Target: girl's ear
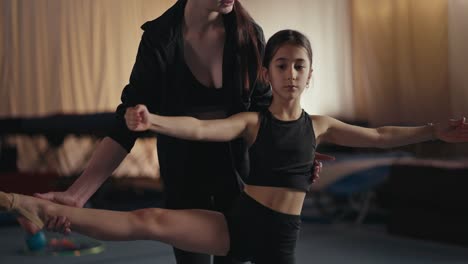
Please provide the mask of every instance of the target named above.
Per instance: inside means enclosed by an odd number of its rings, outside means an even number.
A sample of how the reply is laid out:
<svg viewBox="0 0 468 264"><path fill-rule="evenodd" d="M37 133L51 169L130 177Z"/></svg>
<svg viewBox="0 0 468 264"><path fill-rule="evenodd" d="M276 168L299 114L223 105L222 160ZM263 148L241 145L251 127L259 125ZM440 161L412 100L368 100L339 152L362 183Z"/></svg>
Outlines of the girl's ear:
<svg viewBox="0 0 468 264"><path fill-rule="evenodd" d="M311 68L308 75L307 84L309 83L312 76L313 69Z"/></svg>
<svg viewBox="0 0 468 264"><path fill-rule="evenodd" d="M264 67L262 67L262 76L264 80L266 83L270 83L270 81L268 75L268 69Z"/></svg>

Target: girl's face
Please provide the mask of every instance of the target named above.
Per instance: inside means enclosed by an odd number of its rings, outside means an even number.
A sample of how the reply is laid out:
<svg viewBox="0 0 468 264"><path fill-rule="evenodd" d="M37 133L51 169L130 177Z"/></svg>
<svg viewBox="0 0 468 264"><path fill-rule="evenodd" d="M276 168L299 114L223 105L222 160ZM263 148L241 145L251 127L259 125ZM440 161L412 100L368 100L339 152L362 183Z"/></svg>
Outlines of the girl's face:
<svg viewBox="0 0 468 264"><path fill-rule="evenodd" d="M309 83L312 74L311 63L308 57L306 49L300 46L289 44L285 44L278 49L270 62L269 69L264 69L266 79L272 86L273 95L288 101L300 98L301 94Z"/></svg>

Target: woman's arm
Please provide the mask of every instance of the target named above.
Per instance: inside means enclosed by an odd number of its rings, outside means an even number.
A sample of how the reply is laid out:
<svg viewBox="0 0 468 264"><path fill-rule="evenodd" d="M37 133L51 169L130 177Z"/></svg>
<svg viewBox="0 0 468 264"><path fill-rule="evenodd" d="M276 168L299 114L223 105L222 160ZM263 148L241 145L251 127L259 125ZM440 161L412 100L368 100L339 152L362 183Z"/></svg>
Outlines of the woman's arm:
<svg viewBox="0 0 468 264"><path fill-rule="evenodd" d="M192 117L180 116L170 117L150 114L147 108L143 105L136 105L138 106L127 108L125 116L126 122L129 129L135 131L141 131L150 130L170 136L188 140L207 141L229 141L239 137L246 137L249 126L258 120L258 114L250 112L246 112L237 114L224 119L208 120L200 120Z"/></svg>
<svg viewBox="0 0 468 264"><path fill-rule="evenodd" d="M127 151L118 143L111 138L107 137L102 140L94 151L84 171L78 179L64 192L51 192L43 194L36 194L36 197L71 206L82 207L86 202L96 191L102 184L113 172L127 155Z"/></svg>
<svg viewBox="0 0 468 264"><path fill-rule="evenodd" d="M67 191L74 199L77 203L76 206L82 207L86 202L96 191L102 184L114 171L120 164L127 155L128 153L122 146L109 137L106 137L101 141L96 149L93 153L91 158L86 168L79 178L69 187Z"/></svg>
<svg viewBox="0 0 468 264"><path fill-rule="evenodd" d="M86 202L96 191L102 184L113 172L117 168L128 153L122 146L111 138L105 137L99 144L93 153L91 158L81 176L64 192L50 192L42 194L35 194L36 197L51 201L57 203L77 207L83 207ZM68 220L64 217L50 219L46 224L48 230L59 232L70 233L71 231L64 226ZM26 229L32 233L35 233L35 227L25 220L22 224Z"/></svg>
<svg viewBox="0 0 468 264"><path fill-rule="evenodd" d="M456 120L450 120L444 123L414 127L409 127L387 126L376 128L366 128L350 125L330 117L326 116L311 116L314 123L316 135L320 142L328 142L340 145L354 147L366 147L389 148L411 144L435 139L439 139L448 142L463 142L468 141L468 125L464 118Z"/></svg>

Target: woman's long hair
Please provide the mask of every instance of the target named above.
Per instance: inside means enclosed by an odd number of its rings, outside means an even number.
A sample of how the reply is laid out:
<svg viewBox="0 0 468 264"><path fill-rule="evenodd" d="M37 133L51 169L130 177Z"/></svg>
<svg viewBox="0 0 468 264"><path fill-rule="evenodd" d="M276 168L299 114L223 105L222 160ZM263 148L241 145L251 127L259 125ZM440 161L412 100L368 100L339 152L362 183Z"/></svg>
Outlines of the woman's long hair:
<svg viewBox="0 0 468 264"><path fill-rule="evenodd" d="M259 48L263 51L263 47L259 47L259 41L255 27L254 20L238 0L235 0L233 10L236 20L237 45L240 53L240 70L242 78L242 82L245 92L250 92L249 57L253 57L255 63L256 75L254 80L261 80L262 59L262 55ZM185 2L188 0L182 0Z"/></svg>
<svg viewBox="0 0 468 264"><path fill-rule="evenodd" d="M255 63L256 75L254 80L260 80L262 67L262 55L260 50L264 47L259 47L259 43L258 34L255 27L254 20L238 0L236 0L234 6L234 11L237 23L236 27L237 31L237 43L240 55L240 71L242 75L243 79L244 92L249 92L251 87L250 86L250 81L249 66L252 66L248 57L252 57Z"/></svg>

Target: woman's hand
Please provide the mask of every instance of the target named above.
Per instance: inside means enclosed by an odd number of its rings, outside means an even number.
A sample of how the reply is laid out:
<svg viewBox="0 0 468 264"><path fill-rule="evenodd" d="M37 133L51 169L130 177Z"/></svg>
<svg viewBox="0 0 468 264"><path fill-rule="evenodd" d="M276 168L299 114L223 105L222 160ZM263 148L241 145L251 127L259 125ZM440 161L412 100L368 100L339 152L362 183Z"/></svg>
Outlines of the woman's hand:
<svg viewBox="0 0 468 264"><path fill-rule="evenodd" d="M151 126L151 124L149 120L150 114L146 106L140 104L133 107L130 107L126 109L125 118L126 124L129 129L133 131L144 131L148 130Z"/></svg>
<svg viewBox="0 0 468 264"><path fill-rule="evenodd" d="M325 160L331 161L335 160L335 157L315 152L314 167L314 169L312 177L312 183L316 182L320 177L320 175L323 165L321 161L327 161Z"/></svg>
<svg viewBox="0 0 468 264"><path fill-rule="evenodd" d="M85 202L78 201L71 195L66 192L50 192L42 194L38 193L34 194L35 197L46 200L56 203L69 206L82 208ZM58 232L65 234L70 234L71 230L70 228L71 224L69 220L65 217L61 216L54 216L49 219L45 224L45 228L49 231ZM27 230L31 230L31 224L27 222L18 220Z"/></svg>
<svg viewBox="0 0 468 264"><path fill-rule="evenodd" d="M434 124L433 126L434 132L434 137L435 137L441 140L449 143L453 143L468 142L468 124L465 117L457 119L451 119L446 122Z"/></svg>

